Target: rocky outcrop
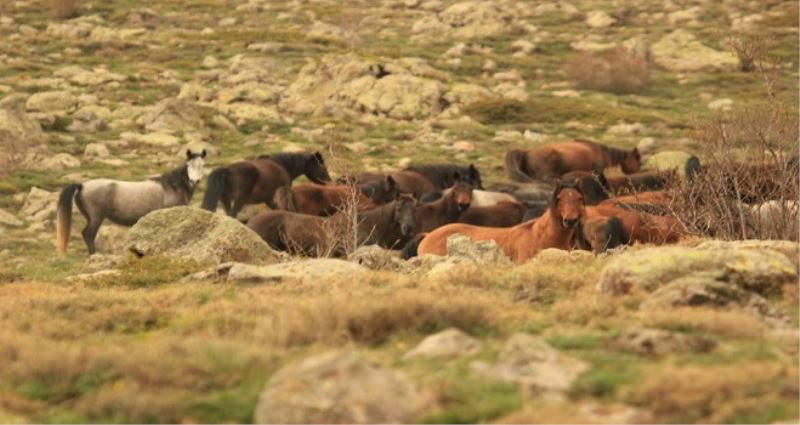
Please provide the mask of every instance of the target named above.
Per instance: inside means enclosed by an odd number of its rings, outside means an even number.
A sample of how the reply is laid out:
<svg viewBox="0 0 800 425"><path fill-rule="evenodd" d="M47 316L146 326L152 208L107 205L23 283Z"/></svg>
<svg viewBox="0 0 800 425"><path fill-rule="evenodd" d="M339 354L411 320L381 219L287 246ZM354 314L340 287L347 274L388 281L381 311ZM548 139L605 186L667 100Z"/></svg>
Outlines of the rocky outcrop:
<svg viewBox="0 0 800 425"><path fill-rule="evenodd" d="M26 100L25 95L8 95L0 101L0 134L6 133L12 140L25 142L25 146L33 146L41 143L45 141L46 137L39 123L34 119L26 114L24 107Z"/></svg>
<svg viewBox="0 0 800 425"><path fill-rule="evenodd" d="M447 256L460 260L460 262L482 263L503 264L510 264L510 258L503 253L494 240L478 241L472 241L469 237L459 234L454 234L447 238Z"/></svg>
<svg viewBox="0 0 800 425"><path fill-rule="evenodd" d="M630 352L643 355L661 356L673 353L689 353L708 352L716 346L714 340L698 336L688 335L661 329L649 328L629 328L622 331L620 335L615 339L614 344L617 348Z"/></svg>
<svg viewBox="0 0 800 425"><path fill-rule="evenodd" d="M482 345L479 341L471 337L459 329L451 328L427 337L414 348L405 354L405 358L452 358L467 355L471 355L480 352Z"/></svg>
<svg viewBox="0 0 800 425"><path fill-rule="evenodd" d="M189 258L202 263L220 263L233 261L238 262L260 264L276 262L281 256L274 251L256 234L241 223L231 218L192 207L175 207L154 211L139 220L129 231L129 249L139 255L164 255Z"/></svg>
<svg viewBox="0 0 800 425"><path fill-rule="evenodd" d="M36 222L44 221L55 216L58 197L58 193L46 191L33 186L26 197L22 207L19 212L20 216L29 221Z"/></svg>
<svg viewBox="0 0 800 425"><path fill-rule="evenodd" d="M348 350L331 352L310 357L296 364L288 365L273 375L260 397L254 416L256 423L401 423L412 421L425 404L412 382L400 373L372 363L360 353Z"/></svg>
<svg viewBox="0 0 800 425"><path fill-rule="evenodd" d="M709 71L734 70L738 65L738 59L732 54L715 50L703 44L691 33L682 29L677 29L650 46L650 53L654 62L665 69L676 72Z"/></svg>
<svg viewBox="0 0 800 425"><path fill-rule="evenodd" d="M492 2L474 1L464 1L452 5L435 15L426 16L416 21L412 27L412 32L417 36L422 36L428 38L440 37L464 40L490 38L509 34L521 31L522 27L517 21L517 15L511 5L501 1Z"/></svg>

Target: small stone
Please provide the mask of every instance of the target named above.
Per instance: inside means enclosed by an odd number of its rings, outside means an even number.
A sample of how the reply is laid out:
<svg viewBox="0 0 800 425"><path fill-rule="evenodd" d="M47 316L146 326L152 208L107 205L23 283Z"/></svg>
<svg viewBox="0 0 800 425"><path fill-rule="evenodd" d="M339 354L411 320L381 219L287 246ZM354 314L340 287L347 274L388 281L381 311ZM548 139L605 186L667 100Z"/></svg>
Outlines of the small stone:
<svg viewBox="0 0 800 425"><path fill-rule="evenodd" d="M86 145L84 152L84 157L95 158L106 158L110 156L110 153L106 145L99 143L91 143Z"/></svg>
<svg viewBox="0 0 800 425"><path fill-rule="evenodd" d="M227 17L222 19L218 22L218 26L223 27L229 27L233 26L237 23L237 19L233 17Z"/></svg>
<svg viewBox="0 0 800 425"><path fill-rule="evenodd" d="M733 109L734 100L727 98L721 98L723 99L718 99L708 103L707 107L712 110L719 111L729 111Z"/></svg>
<svg viewBox="0 0 800 425"><path fill-rule="evenodd" d="M219 60L218 60L213 56L207 55L204 59L201 65L205 68L215 68L219 66Z"/></svg>
<svg viewBox="0 0 800 425"><path fill-rule="evenodd" d="M594 28L604 28L612 26L616 23L616 18L610 16L607 12L603 11L589 11L586 16L585 22L589 27Z"/></svg>

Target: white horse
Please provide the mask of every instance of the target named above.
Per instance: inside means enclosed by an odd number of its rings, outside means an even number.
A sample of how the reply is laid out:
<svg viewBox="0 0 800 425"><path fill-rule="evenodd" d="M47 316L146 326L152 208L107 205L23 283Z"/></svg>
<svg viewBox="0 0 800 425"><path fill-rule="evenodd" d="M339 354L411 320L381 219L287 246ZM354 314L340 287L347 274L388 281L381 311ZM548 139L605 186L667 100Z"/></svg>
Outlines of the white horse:
<svg viewBox="0 0 800 425"><path fill-rule="evenodd" d="M158 177L143 181L132 182L107 179L94 179L78 184L71 184L61 191L58 203L56 226L56 245L62 255L66 253L70 231L73 199L88 223L82 232L90 255L95 253L95 240L98 230L106 218L119 225L132 226L143 216L154 210L188 204L192 197L195 189L203 177L203 169L206 150L196 154L187 149L187 159L183 165Z"/></svg>

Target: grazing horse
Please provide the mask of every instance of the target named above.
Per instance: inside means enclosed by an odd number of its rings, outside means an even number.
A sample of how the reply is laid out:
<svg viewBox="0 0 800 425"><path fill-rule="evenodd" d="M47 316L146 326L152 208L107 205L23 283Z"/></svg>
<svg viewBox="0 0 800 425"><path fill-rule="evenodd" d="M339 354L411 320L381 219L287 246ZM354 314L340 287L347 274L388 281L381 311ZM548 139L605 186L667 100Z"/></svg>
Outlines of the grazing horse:
<svg viewBox="0 0 800 425"><path fill-rule="evenodd" d="M388 173L392 177L401 191L407 193L413 193L419 200L427 193L443 190L452 186L457 181L462 180L468 182L478 189L483 189L480 173L475 166L471 164L467 167L448 164L429 164L425 165L413 165L404 170ZM384 179L384 175L375 173L361 173L354 178L360 183Z"/></svg>
<svg viewBox="0 0 800 425"><path fill-rule="evenodd" d="M230 216L235 217L245 204L265 203L271 208L276 208L273 199L275 191L280 187L287 186L300 175L304 175L312 181L321 184L331 180L322 156L319 152L312 153L285 153L270 155L263 155L254 160L238 162L224 167L217 168L209 175L208 184L201 208L211 211L216 210L218 204L221 200L226 213Z"/></svg>
<svg viewBox="0 0 800 425"><path fill-rule="evenodd" d="M125 226L132 226L143 216L154 210L188 204L192 198L195 189L203 177L203 168L206 150L196 154L187 149L186 162L181 166L158 177L144 181L132 182L107 179L94 179L78 184L70 184L61 191L58 202L56 226L56 245L61 255L66 254L71 224L73 199L87 222L82 234L90 255L95 253L95 238L100 227L106 218L114 223Z"/></svg>
<svg viewBox="0 0 800 425"><path fill-rule="evenodd" d="M317 255L329 249L334 256L341 256L345 254L341 241L335 240L348 225L348 217L341 213L328 217L313 216L283 211L270 211L251 218L246 224L274 249L285 250L296 254ZM395 201L371 210L357 213L357 245L376 244L385 248L393 248L415 234L415 200L409 195L399 194Z"/></svg>
<svg viewBox="0 0 800 425"><path fill-rule="evenodd" d="M439 228L425 235L419 243L416 251L420 254L446 255L447 237L460 232L475 241L494 240L503 252L516 262L524 262L546 248L570 249L578 225L585 212L582 195L579 188L573 182L558 182L553 192L548 210L542 217L508 228L482 227L459 223L451 224ZM407 252L412 252L411 248L403 250Z"/></svg>
<svg viewBox="0 0 800 425"><path fill-rule="evenodd" d="M356 210L367 210L395 199L399 191L391 176L387 176L384 180L364 183L357 188L345 185L334 185L302 184L289 187L283 187L276 190L274 202L279 209L311 215L322 216L330 216L343 209L351 199L356 202Z"/></svg>
<svg viewBox="0 0 800 425"><path fill-rule="evenodd" d="M560 176L571 171L592 171L599 174L606 168L611 166L620 165L625 174L633 173L639 170L641 166L641 156L636 148L630 151L615 148L587 140L576 140L571 142L549 144L530 149L513 149L506 154L505 165L508 176L512 181L521 182L530 182L534 180Z"/></svg>

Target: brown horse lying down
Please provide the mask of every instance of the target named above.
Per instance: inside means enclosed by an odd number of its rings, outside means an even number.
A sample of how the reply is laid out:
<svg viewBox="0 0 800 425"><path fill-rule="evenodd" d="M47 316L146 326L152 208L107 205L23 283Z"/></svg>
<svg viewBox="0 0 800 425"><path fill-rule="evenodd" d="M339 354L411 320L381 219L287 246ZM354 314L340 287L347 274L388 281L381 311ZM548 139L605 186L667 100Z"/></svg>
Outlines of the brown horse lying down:
<svg viewBox="0 0 800 425"><path fill-rule="evenodd" d="M471 163L468 167L446 164L428 164L426 165L413 165L404 170L388 173L395 181L398 187L402 192L414 194L419 199L426 193L439 191L451 187L456 181L463 180L478 188L482 188L482 183L479 171ZM375 173L361 173L354 178L360 183L384 179L386 175Z"/></svg>
<svg viewBox="0 0 800 425"><path fill-rule="evenodd" d="M713 164L702 167L697 174L699 181L715 181L724 180L727 192L716 195L736 198L746 203L759 203L772 200L775 194L791 187L787 184L790 175L793 183L793 191L797 191L797 177L800 172L800 159L796 155L783 163L747 163ZM796 198L798 194L794 193L790 198ZM720 184L710 183L716 187Z"/></svg>
<svg viewBox="0 0 800 425"><path fill-rule="evenodd" d="M471 206L456 220L460 223L465 223L478 226L499 227L510 227L521 223L528 209L525 205L519 202L501 202L496 204L487 206Z"/></svg>
<svg viewBox="0 0 800 425"><path fill-rule="evenodd" d="M419 205L416 211L416 227L418 232L427 232L446 224L455 222L459 219L461 215L469 209L472 202L473 192L473 187L469 182L457 181L446 195L436 201L425 204Z"/></svg>
<svg viewBox="0 0 800 425"><path fill-rule="evenodd" d="M602 173L604 169L611 166L620 165L625 174L637 172L641 166L641 156L636 148L630 151L622 150L586 140L576 140L571 142L549 144L530 149L513 149L506 154L505 163L507 174L512 181L521 182L527 182L550 177L557 177L572 171L592 171L598 173Z"/></svg>
<svg viewBox="0 0 800 425"><path fill-rule="evenodd" d="M352 196L355 196L357 210L367 210L394 200L399 191L391 176L387 176L385 180L365 183L359 186L355 193L351 193L351 188L345 185L333 185L303 184L280 188L276 192L274 202L279 209L311 215L322 216L330 216L343 209Z"/></svg>
<svg viewBox="0 0 800 425"><path fill-rule="evenodd" d="M585 211L582 194L575 184L567 182L557 184L551 198L550 208L542 217L507 228L483 227L458 223L444 226L425 235L419 243L417 250L418 254L446 255L447 237L458 233L463 234L475 241L494 240L507 256L516 262L524 262L546 248L570 249L575 233L576 228Z"/></svg>
<svg viewBox="0 0 800 425"><path fill-rule="evenodd" d="M274 249L289 251L294 254L319 255L330 249L335 256L341 256L345 254L343 246L335 239L342 236L337 231L346 228L349 219L343 214L336 214L330 217L321 217L282 211L270 211L251 218L246 224ZM385 248L395 248L415 233L414 211L416 201L410 195L398 195L397 200L374 209L357 213L357 239L358 245L376 244Z"/></svg>
<svg viewBox="0 0 800 425"><path fill-rule="evenodd" d="M638 173L619 176L607 176L606 179L610 192L615 194L632 193L653 190L657 190L665 188L670 182L675 181L679 178L677 172L671 170L669 171L662 171Z"/></svg>
<svg viewBox="0 0 800 425"><path fill-rule="evenodd" d="M686 233L682 225L676 218L668 216L660 216L642 212L630 211L613 205L598 205L596 206L587 206L584 221L590 221L594 219L615 217L620 220L621 232L620 236L621 242L626 244L641 243L649 243L658 245L678 242Z"/></svg>
<svg viewBox="0 0 800 425"><path fill-rule="evenodd" d="M265 203L271 208L275 208L273 201L275 191L281 187L288 186L293 180L301 175L306 175L312 182L321 183L331 181L322 156L318 151L313 153L285 153L270 155L263 155L254 160L239 162L213 170L208 179L208 184L201 207L210 211L216 210L218 204L221 200L226 213L230 216L235 217L245 204Z"/></svg>

